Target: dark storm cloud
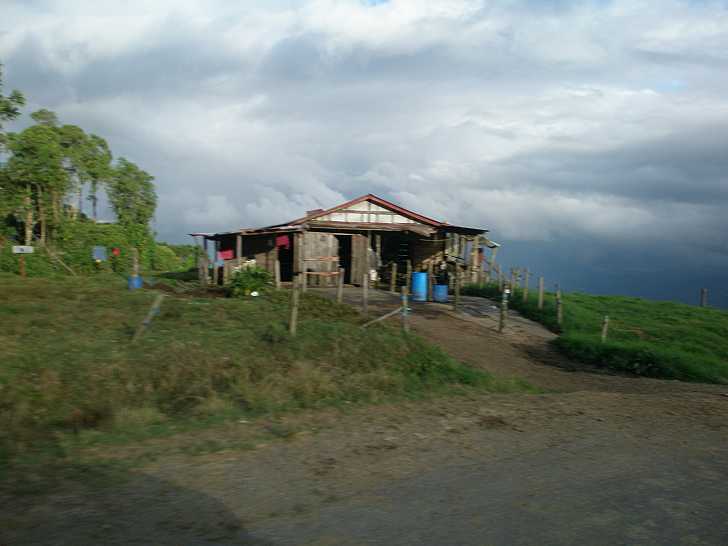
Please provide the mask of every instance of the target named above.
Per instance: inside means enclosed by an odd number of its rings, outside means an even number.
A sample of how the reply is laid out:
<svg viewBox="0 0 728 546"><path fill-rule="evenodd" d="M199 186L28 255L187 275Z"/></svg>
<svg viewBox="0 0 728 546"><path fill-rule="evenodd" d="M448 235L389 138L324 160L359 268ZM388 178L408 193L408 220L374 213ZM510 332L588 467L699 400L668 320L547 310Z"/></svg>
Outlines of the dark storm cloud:
<svg viewBox="0 0 728 546"><path fill-rule="evenodd" d="M725 145L728 140L728 123L684 130L663 137L610 149L579 152L552 147L509 158L501 163L504 169L512 167L531 184L545 186L557 191L566 191L581 194L602 194L620 196L640 201L657 201L728 206L728 156Z"/></svg>

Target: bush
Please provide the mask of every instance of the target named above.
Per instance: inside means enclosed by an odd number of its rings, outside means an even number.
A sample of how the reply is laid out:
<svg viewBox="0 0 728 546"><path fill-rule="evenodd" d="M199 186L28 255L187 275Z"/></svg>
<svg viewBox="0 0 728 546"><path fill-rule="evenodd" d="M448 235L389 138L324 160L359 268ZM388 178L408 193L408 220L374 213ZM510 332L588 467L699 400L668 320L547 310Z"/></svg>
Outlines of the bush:
<svg viewBox="0 0 728 546"><path fill-rule="evenodd" d="M182 262L172 249L163 244L156 243L151 253L151 269L155 271L161 271L165 272L170 271L180 271L182 264Z"/></svg>
<svg viewBox="0 0 728 546"><path fill-rule="evenodd" d="M249 266L241 268L233 273L229 286L231 295L238 298L248 296L255 292L261 294L272 285L272 276L268 271L258 266Z"/></svg>

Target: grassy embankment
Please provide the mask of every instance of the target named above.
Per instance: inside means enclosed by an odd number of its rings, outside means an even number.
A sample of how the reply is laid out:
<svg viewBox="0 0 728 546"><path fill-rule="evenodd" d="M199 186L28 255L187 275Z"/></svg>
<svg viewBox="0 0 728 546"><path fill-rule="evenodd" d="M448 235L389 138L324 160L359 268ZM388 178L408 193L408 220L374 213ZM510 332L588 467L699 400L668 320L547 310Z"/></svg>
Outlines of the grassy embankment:
<svg viewBox="0 0 728 546"><path fill-rule="evenodd" d="M529 388L516 381L499 380L458 362L414 335L405 335L394 326L380 325L361 330L362 317L351 309L308 294L302 299L298 337L291 338L287 332L288 292L241 300L221 298L169 296L164 300L160 314L137 344L131 344L132 333L142 320L156 294L148 290L127 292L123 279L114 276L56 279L21 279L12 275L0 275L0 467L16 466L52 456L61 461L74 446L129 441L180 430L191 423L202 424L247 416L330 405L422 396L428 393L479 390L502 392Z"/></svg>
<svg viewBox="0 0 728 546"><path fill-rule="evenodd" d="M510 300L510 306L529 318L540 322L553 331L562 334L553 342L565 354L581 361L647 376L688 381L719 383L728 383L728 312L710 308L701 308L673 302L654 301L633 297L587 295L582 293L563 293L563 323L560 329L557 324L555 294L549 292L545 295L543 311L538 309L536 291L530 290L527 303L522 302L522 290L516 289ZM496 298L501 298L497 285L489 285L483 288L469 286L464 289L464 294ZM608 341L601 343L601 327L605 314L610 317Z"/></svg>

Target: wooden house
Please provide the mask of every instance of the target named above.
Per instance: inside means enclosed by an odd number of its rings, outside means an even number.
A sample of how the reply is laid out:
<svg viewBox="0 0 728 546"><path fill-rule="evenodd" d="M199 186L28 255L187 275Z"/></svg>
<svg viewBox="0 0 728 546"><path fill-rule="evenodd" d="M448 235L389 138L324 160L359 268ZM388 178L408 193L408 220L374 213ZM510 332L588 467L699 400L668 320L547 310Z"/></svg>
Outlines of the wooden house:
<svg viewBox="0 0 728 546"><path fill-rule="evenodd" d="M361 284L365 275L374 281L380 281L392 286L409 283L409 273L413 271L428 271L432 274L446 270L469 274L469 280L475 281L482 268L484 247L497 248L497 244L487 240L487 230L454 225L423 216L374 195L368 194L326 210L321 209L309 211L305 216L286 223L259 228L247 228L221 233L191 233L207 249L212 245L216 259L213 269L214 282L223 282L236 266L253 263L270 271L282 282L291 281L294 275L302 273L308 285L332 285L341 267L347 284Z"/></svg>

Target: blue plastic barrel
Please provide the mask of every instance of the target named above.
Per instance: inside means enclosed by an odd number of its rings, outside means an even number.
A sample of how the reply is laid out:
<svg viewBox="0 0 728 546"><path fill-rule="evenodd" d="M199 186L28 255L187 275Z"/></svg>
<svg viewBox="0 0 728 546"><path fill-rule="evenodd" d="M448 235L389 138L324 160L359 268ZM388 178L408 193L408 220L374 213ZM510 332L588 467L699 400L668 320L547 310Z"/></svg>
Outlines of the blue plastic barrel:
<svg viewBox="0 0 728 546"><path fill-rule="evenodd" d="M412 275L412 295L414 301L426 301L427 299L428 273L424 272L414 272Z"/></svg>
<svg viewBox="0 0 728 546"><path fill-rule="evenodd" d="M141 276L136 276L132 275L128 277L128 286L129 290L133 290L137 289L142 288L143 284L143 281Z"/></svg>
<svg viewBox="0 0 728 546"><path fill-rule="evenodd" d="M436 284L433 288L433 297L434 301L438 302L447 303L449 298L448 297L448 285L444 284Z"/></svg>

